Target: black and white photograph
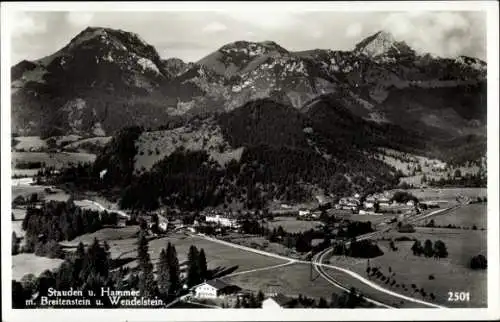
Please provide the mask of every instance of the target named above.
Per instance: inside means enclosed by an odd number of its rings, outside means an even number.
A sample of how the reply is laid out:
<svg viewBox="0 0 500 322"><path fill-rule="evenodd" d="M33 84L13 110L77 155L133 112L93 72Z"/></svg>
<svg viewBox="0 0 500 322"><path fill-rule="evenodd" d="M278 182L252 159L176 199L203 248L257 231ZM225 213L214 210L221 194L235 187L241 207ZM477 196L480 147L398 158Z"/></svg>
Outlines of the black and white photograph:
<svg viewBox="0 0 500 322"><path fill-rule="evenodd" d="M338 319L458 319L499 318L498 103L498 2L462 2L443 3L332 2L216 3L60 3L2 3L2 298L9 315L1 318L6 321L46 319L143 321L187 320Z"/></svg>

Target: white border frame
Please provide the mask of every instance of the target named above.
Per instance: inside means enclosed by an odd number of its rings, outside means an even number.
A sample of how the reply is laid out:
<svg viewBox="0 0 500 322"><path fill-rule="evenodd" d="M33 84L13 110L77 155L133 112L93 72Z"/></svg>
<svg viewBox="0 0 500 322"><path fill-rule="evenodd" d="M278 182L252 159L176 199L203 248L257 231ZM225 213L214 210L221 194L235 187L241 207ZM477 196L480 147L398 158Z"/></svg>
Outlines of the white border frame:
<svg viewBox="0 0 500 322"><path fill-rule="evenodd" d="M85 3L51 2L1 3L1 127L2 183L1 187L2 253L2 293L3 321L36 321L40 320L83 321L163 321L167 320L184 321L225 321L229 320L242 321L257 320L280 321L286 320L297 321L315 320L319 321L336 320L349 320L353 321L368 320L477 320L488 319L495 320L500 318L499 246L499 160L498 156L499 140L499 59L498 30L499 24L498 1L446 1L438 2L418 1L404 2L298 2L186 2L99 2ZM9 20L13 11L226 11L255 11L258 7L259 11L298 11L411 11L416 9L422 11L480 11L487 12L488 110L487 141L488 183L488 263L488 309L353 309L299 309L272 311L271 312L258 309L239 309L205 310L203 315L196 309L108 309L104 310L94 309L29 309L17 310L11 309L11 262L10 248L11 232L10 215L11 198L10 105L10 40Z"/></svg>

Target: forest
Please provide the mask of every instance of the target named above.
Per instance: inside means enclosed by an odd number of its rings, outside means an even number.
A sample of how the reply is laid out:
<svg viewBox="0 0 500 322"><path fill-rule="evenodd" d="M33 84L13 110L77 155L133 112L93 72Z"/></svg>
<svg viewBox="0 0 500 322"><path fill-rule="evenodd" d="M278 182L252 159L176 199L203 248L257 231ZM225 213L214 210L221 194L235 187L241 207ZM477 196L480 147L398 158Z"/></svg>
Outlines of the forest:
<svg viewBox="0 0 500 322"><path fill-rule="evenodd" d="M26 242L22 250L23 252L34 253L40 256L44 256L62 258L64 254L58 242L65 240L71 240L81 235L88 233L92 233L106 226L116 226L118 218L116 213L100 212L81 208L77 206L70 200L66 202L51 201L44 204L39 208L29 205L22 223L22 229L26 232L25 236Z"/></svg>

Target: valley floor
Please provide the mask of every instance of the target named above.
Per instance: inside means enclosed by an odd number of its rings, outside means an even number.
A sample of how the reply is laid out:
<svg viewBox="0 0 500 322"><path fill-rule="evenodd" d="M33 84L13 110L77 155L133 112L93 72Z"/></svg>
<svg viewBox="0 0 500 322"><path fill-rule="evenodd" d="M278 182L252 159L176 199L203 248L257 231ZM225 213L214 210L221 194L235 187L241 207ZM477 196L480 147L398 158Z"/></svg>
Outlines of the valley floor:
<svg viewBox="0 0 500 322"><path fill-rule="evenodd" d="M338 256L333 256L326 262L349 270L369 279L383 287L400 294L418 299L423 299L411 289L409 285L414 284L435 296L434 301L427 296L424 300L449 307L484 307L486 303L486 271L474 271L467 268L471 257L478 254L486 254L486 232L480 229L486 227L486 205L477 204L464 206L452 212L426 218L419 224L425 224L430 218L434 219L436 225L458 224L464 226L476 225L479 230L465 229L431 228L418 227L415 233L399 233L392 230L382 232L375 238L385 255L370 260L370 266L379 267L385 274L395 274L394 278L399 286L391 286L366 275L367 260ZM207 256L208 268L229 282L250 290L264 292L270 288L278 288L282 293L292 296L304 295L309 297L330 299L333 293L339 295L342 290L328 282L312 268L311 264L298 257L289 257L287 253L269 248L264 251L252 250L251 239L238 241L242 246L225 242L216 242L206 237L184 232L173 232L164 237L150 239L149 251L153 265L157 262L160 252L169 242L176 246L181 266L186 262L188 250L191 245L204 250ZM127 226L120 228L104 228L94 233L80 236L71 241L60 243L68 251L74 250L79 241L89 245L95 238L107 241L110 246L111 258L120 259L123 265L132 268L136 267L138 226ZM394 307L422 307L422 305L401 299L379 291L369 286L361 280L325 266L324 272L347 288L354 287L364 295ZM35 256L34 254L20 254L12 257L13 278L18 280L28 273L38 275L47 269L53 270L59 266L62 260ZM440 259L427 258L414 256L410 249L414 241L402 241L396 242L397 251L390 251L388 239L404 236L417 239L422 242L427 239L445 241L449 254L448 258ZM317 226L320 222L308 221L299 221L291 217L277 217L272 227L283 226L290 230L303 231ZM26 195L36 192L44 194L44 187L16 184L12 186L13 196ZM471 292L471 301L464 303L450 303L447 298L448 292ZM19 237L23 236L21 225L26 209L14 209L13 229ZM55 194L45 194L46 199L65 200L70 196L57 190ZM452 197L457 191L448 192L442 189L440 195L452 201ZM471 190L463 192L472 196L482 192ZM428 275L433 275L434 279L430 280ZM279 255L271 255L276 251Z"/></svg>

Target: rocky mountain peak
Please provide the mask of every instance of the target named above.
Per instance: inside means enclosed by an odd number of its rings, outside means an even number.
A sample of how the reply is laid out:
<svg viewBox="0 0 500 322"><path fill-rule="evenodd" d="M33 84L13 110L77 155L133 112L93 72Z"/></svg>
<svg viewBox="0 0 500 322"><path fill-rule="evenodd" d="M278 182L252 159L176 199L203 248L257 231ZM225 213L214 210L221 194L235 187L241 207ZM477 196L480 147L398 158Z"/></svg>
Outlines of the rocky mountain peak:
<svg viewBox="0 0 500 322"><path fill-rule="evenodd" d="M384 31L380 31L364 39L355 46L355 52L359 53L364 54L370 57L377 57L391 54L394 55L404 54L414 51L403 41L398 41L390 32Z"/></svg>
<svg viewBox="0 0 500 322"><path fill-rule="evenodd" d="M225 45L220 48L219 51L225 54L242 54L250 58L273 52L284 54L289 52L288 51L273 41L254 42L244 41L237 41Z"/></svg>

